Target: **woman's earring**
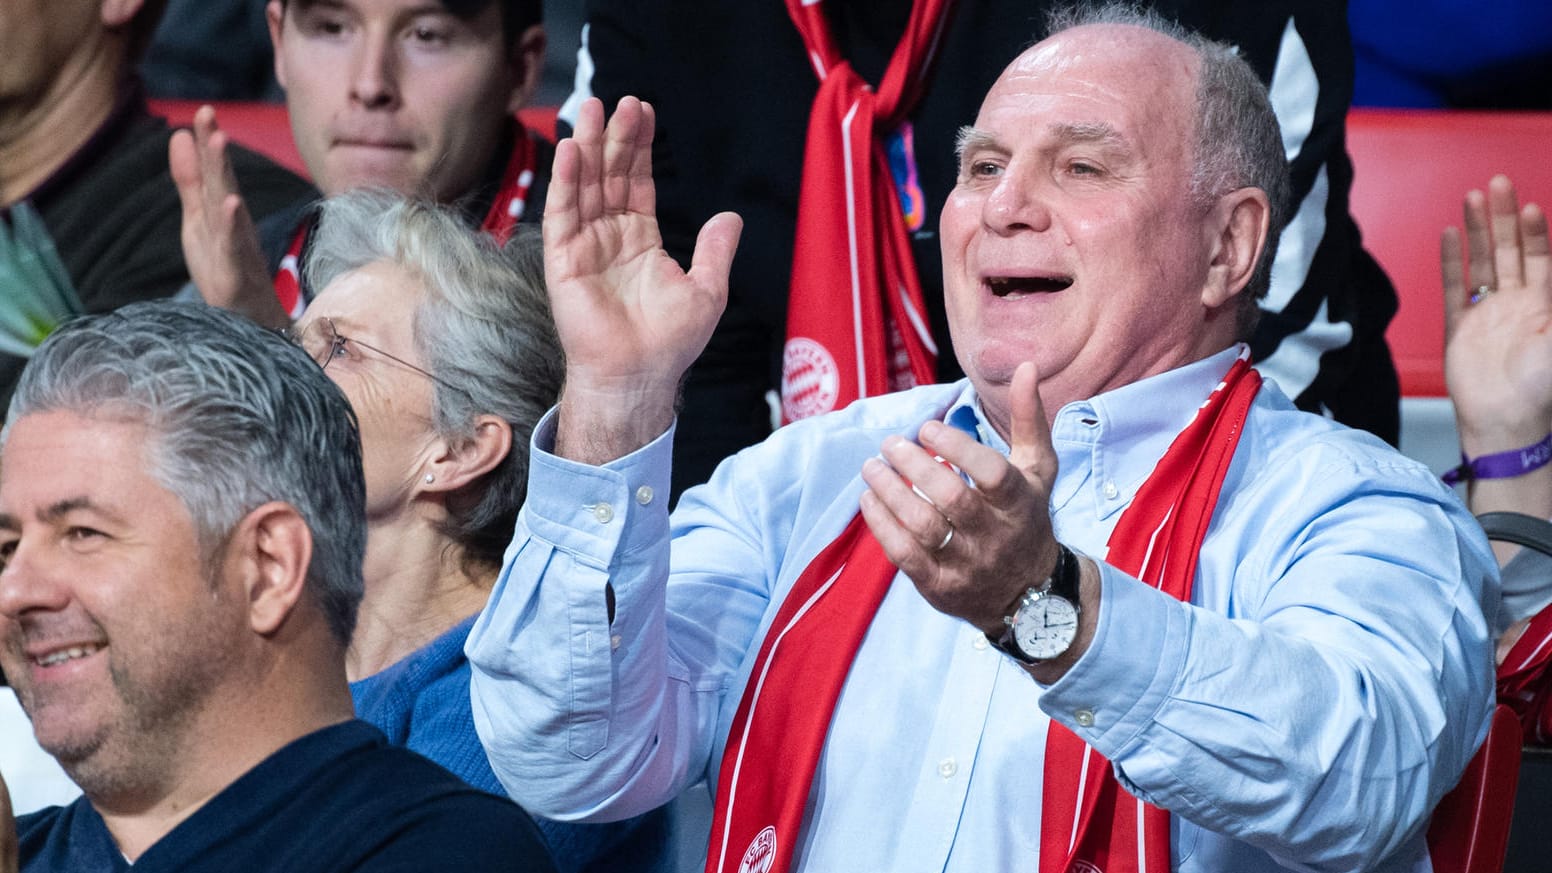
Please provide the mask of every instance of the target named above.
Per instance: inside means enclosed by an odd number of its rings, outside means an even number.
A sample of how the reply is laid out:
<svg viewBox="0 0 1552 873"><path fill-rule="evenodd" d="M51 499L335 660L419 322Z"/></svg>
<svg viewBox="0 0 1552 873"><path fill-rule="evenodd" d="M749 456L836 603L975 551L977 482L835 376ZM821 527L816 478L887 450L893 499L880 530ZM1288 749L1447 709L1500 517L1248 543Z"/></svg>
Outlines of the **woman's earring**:
<svg viewBox="0 0 1552 873"><path fill-rule="evenodd" d="M424 477L425 483L430 484L434 482L435 478L432 473L427 473Z"/></svg>

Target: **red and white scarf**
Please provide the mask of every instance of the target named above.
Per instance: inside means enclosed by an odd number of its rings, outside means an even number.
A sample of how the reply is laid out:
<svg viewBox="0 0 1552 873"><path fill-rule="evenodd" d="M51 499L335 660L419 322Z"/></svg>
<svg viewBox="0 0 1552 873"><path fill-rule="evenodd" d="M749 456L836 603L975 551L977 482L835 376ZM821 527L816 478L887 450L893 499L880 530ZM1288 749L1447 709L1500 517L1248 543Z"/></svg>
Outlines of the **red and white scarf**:
<svg viewBox="0 0 1552 873"><path fill-rule="evenodd" d="M1498 702L1509 706L1519 717L1526 743L1544 746L1552 743L1552 673L1547 669L1552 662L1552 607L1547 607L1535 615L1497 669L1497 690Z"/></svg>
<svg viewBox="0 0 1552 873"><path fill-rule="evenodd" d="M506 165L501 182L491 205L479 228L494 238L498 244L505 244L515 230L525 210L527 199L536 176L538 159L537 146L529 132L519 123L516 132L514 149ZM300 275L301 261L308 239L316 224L309 210L309 216L296 231L272 282L277 298L291 320L300 319L308 301L304 298Z"/></svg>
<svg viewBox="0 0 1552 873"><path fill-rule="evenodd" d="M782 603L763 640L733 721L722 759L706 873L788 873L819 757L845 679L872 618L898 572L859 516L808 565ZM1111 532L1106 560L1113 566L1182 600L1190 599L1200 549L1248 412L1262 381L1243 352L1191 421L1174 441ZM1169 869L1169 813L1136 800L1119 786L1108 761L1054 721L1048 731L1042 804L1040 873L1059 873L1073 868L1118 873L1162 873Z"/></svg>
<svg viewBox="0 0 1552 873"><path fill-rule="evenodd" d="M915 0L904 34L876 91L863 80L839 52L825 15L823 0L787 0L786 4L820 80L807 132L783 359L782 400L784 422L839 409L855 399L934 382L937 355L893 177L881 138L900 125L921 95L953 0Z"/></svg>

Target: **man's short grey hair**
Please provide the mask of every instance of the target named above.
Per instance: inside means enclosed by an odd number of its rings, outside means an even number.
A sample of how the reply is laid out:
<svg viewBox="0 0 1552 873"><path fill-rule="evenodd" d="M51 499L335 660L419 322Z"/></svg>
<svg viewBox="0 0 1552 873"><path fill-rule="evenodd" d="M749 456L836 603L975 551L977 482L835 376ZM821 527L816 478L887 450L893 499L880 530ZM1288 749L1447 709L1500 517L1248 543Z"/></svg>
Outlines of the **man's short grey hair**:
<svg viewBox="0 0 1552 873"><path fill-rule="evenodd" d="M83 317L63 325L41 345L25 368L11 401L2 443L13 424L27 415L52 411L144 424L152 435L145 449L149 475L180 499L193 521L207 573L213 573L233 528L253 509L275 500L295 507L312 532L312 555L304 583L340 644L348 644L363 591L362 567L365 545L365 491L357 422L346 398L305 353L277 334L229 312L204 305L164 302L135 303L108 314Z"/></svg>
<svg viewBox="0 0 1552 873"><path fill-rule="evenodd" d="M366 190L339 195L325 202L305 268L310 286L321 290L342 274L381 261L401 266L424 287L424 297L413 316L414 343L429 371L447 385L433 383L433 427L453 444L474 439L475 418L489 413L507 421L513 432L513 448L498 466L449 504L450 517L443 528L473 560L499 565L526 494L530 435L541 416L556 402L564 373L564 360L552 320L543 275L542 249L538 229L521 225L503 251L489 236L469 228L454 211L427 202L407 200L391 192Z"/></svg>
<svg viewBox="0 0 1552 873"><path fill-rule="evenodd" d="M1271 210L1268 240L1251 278L1240 297L1240 337L1249 338L1260 312L1257 302L1267 294L1280 233L1291 214L1291 183L1280 131L1266 88L1251 67L1231 45L1213 41L1151 10L1132 3L1073 4L1055 9L1046 18L1048 36L1083 25L1104 24L1130 25L1149 29L1187 45L1199 58L1192 192L1204 207L1231 191L1247 187L1259 188L1267 195Z"/></svg>

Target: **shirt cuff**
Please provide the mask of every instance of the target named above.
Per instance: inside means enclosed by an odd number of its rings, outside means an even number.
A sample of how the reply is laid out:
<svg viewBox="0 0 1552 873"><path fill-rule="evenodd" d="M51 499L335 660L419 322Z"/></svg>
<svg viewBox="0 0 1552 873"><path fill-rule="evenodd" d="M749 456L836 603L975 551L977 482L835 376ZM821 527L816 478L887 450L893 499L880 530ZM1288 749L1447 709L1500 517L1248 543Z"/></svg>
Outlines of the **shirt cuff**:
<svg viewBox="0 0 1552 873"><path fill-rule="evenodd" d="M677 422L655 440L629 454L600 466L585 465L553 454L558 410L552 408L534 428L525 514L531 533L585 562L607 567L611 557L667 540L672 446Z"/></svg>
<svg viewBox="0 0 1552 873"><path fill-rule="evenodd" d="M1191 632L1190 606L1099 561L1102 582L1098 621L1090 647L1061 679L1046 688L1038 703L1043 711L1114 762L1151 723L1183 672Z"/></svg>

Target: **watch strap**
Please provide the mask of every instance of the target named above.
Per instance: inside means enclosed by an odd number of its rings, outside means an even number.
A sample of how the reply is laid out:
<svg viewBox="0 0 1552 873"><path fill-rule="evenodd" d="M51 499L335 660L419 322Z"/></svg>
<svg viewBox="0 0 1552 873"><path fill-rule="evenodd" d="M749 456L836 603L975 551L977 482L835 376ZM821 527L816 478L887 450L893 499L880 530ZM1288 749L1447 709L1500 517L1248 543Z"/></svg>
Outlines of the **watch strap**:
<svg viewBox="0 0 1552 873"><path fill-rule="evenodd" d="M1048 581L1048 589L1050 593L1068 600L1076 606L1079 601L1081 578L1081 565L1075 553L1063 544L1058 543L1059 552L1057 562Z"/></svg>

